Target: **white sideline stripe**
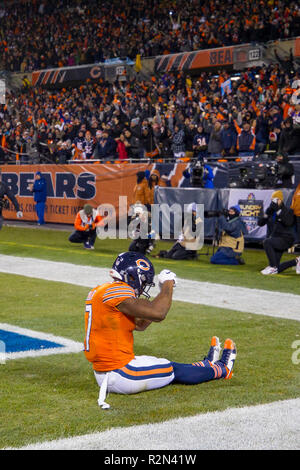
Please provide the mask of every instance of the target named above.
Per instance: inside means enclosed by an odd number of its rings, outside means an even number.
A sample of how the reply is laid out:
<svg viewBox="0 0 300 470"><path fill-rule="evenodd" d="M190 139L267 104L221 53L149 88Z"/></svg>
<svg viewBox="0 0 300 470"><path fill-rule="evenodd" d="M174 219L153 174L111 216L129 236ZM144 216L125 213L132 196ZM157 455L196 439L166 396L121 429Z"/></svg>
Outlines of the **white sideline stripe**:
<svg viewBox="0 0 300 470"><path fill-rule="evenodd" d="M42 340L45 340L60 344L62 347L51 348L47 348L40 350L31 350L18 352L4 353L3 356L4 360L21 359L19 358L35 357L46 356L58 354L62 354L75 353L82 352L84 347L82 343L78 342L62 337L43 332L39 332L34 330L27 329L19 327L5 323L0 323L0 330L3 330L35 338Z"/></svg>
<svg viewBox="0 0 300 470"><path fill-rule="evenodd" d="M101 432L29 445L22 448L24 450L175 450L300 450L300 399L292 399L264 405L231 409L220 412L212 412L191 417L177 419L157 424L151 424L120 428L116 428ZM99 411L99 419L103 411Z"/></svg>
<svg viewBox="0 0 300 470"><path fill-rule="evenodd" d="M234 286L182 279L178 278L178 284L174 291L173 299L180 301L249 313L300 321L300 295ZM24 258L5 255L0 255L0 272L19 275L51 281L62 282L76 285L85 286L89 289L110 280L108 269L77 265L61 262L56 262L30 258ZM158 292L157 288L153 288L153 294Z"/></svg>

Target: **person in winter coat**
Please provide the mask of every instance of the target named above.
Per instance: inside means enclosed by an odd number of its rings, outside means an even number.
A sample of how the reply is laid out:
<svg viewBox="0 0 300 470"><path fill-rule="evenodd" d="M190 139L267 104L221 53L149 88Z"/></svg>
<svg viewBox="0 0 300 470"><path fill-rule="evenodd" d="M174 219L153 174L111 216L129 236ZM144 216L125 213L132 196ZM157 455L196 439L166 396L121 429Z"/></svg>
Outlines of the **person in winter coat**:
<svg viewBox="0 0 300 470"><path fill-rule="evenodd" d="M294 244L294 232L293 228L294 224L294 213L292 209L285 206L284 199L282 191L278 190L272 194L271 198L272 200L263 217L258 220L258 225L263 226L272 222L272 230L269 236L264 240L263 245L265 251L269 262L269 265L260 272L264 275L268 275L277 274L281 258L284 252Z"/></svg>
<svg viewBox="0 0 300 470"><path fill-rule="evenodd" d="M158 258L165 258L177 260L186 260L197 259L197 252L201 247L201 232L199 229L202 220L200 216L197 212L197 204L194 202L188 205L186 213L191 215L191 220L187 219L184 221L182 229L178 239L171 248L170 250L161 250L158 255L155 256Z"/></svg>
<svg viewBox="0 0 300 470"><path fill-rule="evenodd" d="M85 249L94 249L94 246L97 234L96 233L96 227L102 225L102 217L98 214L97 210L93 208L90 204L85 204L82 210L77 213L74 224L75 230L70 236L68 240L72 243L83 243Z"/></svg>
<svg viewBox="0 0 300 470"><path fill-rule="evenodd" d="M300 144L299 139L293 125L293 119L289 116L282 124L282 130L280 135L279 144L279 152L285 152L291 154L293 154L299 151L300 151Z"/></svg>
<svg viewBox="0 0 300 470"><path fill-rule="evenodd" d="M117 156L119 160L124 160L128 159L128 155L126 147L126 140L123 133L118 137L120 138L115 139L117 145L116 150Z"/></svg>
<svg viewBox="0 0 300 470"><path fill-rule="evenodd" d="M244 236L247 232L247 229L243 221L240 216L241 210L240 206L236 205L229 208L228 212L219 216L217 229L219 238L219 247L215 254L211 257L210 261L212 264L225 265L238 265L245 264L242 255L244 248Z"/></svg>
<svg viewBox="0 0 300 470"><path fill-rule="evenodd" d="M0 230L2 229L3 223L2 210L8 208L9 203L8 199L11 201L14 206L17 213L17 218L22 218L24 214L20 211L20 207L18 202L15 196L12 191L6 183L2 181L2 177L1 170L0 168Z"/></svg>
<svg viewBox="0 0 300 470"><path fill-rule="evenodd" d="M223 149L222 138L222 127L221 122L217 121L216 121L211 131L208 146L208 154L209 152L211 158L221 158L221 154Z"/></svg>
<svg viewBox="0 0 300 470"><path fill-rule="evenodd" d="M296 222L296 239L295 244L300 244L300 183L299 183L293 195L291 206L291 208L293 211L295 216Z"/></svg>
<svg viewBox="0 0 300 470"><path fill-rule="evenodd" d="M278 175L278 181L276 185L276 187L281 188L292 188L293 186L293 180L292 178L294 174L294 167L289 161L288 155L284 152L282 152L277 155L276 160L278 167L277 173Z"/></svg>
<svg viewBox="0 0 300 470"><path fill-rule="evenodd" d="M172 148L173 154L175 158L181 158L185 156L185 152L186 148L185 143L185 134L184 130L177 125L175 125L174 130L172 137Z"/></svg>
<svg viewBox="0 0 300 470"><path fill-rule="evenodd" d="M200 123L197 127L197 132L194 137L193 141L193 145L194 157L202 161L207 158L208 154L208 150L209 134L205 132L204 128L203 127Z"/></svg>
<svg viewBox="0 0 300 470"><path fill-rule="evenodd" d="M93 158L96 159L115 159L116 155L116 147L117 145L114 139L109 135L107 130L106 129L102 131L102 136L97 143L93 154Z"/></svg>
<svg viewBox="0 0 300 470"><path fill-rule="evenodd" d="M236 120L233 120L237 134L237 148L239 157L244 161L251 161L253 158L256 145L256 137L255 132L256 124L255 120L251 126L250 122L246 121L242 122L242 127L239 127Z"/></svg>
<svg viewBox="0 0 300 470"><path fill-rule="evenodd" d="M151 205L154 204L154 197L155 187L161 185L160 180L160 172L157 170L153 170L150 175L149 177L148 184L146 190L146 205L149 211L150 209L151 211Z"/></svg>
<svg viewBox="0 0 300 470"><path fill-rule="evenodd" d="M146 205L147 203L148 185L148 181L145 176L145 172L143 171L139 171L136 176L137 176L136 184L133 191L133 204L139 204Z"/></svg>
<svg viewBox="0 0 300 470"><path fill-rule="evenodd" d="M39 170L35 175L35 179L34 183L30 185L30 189L34 195L34 200L36 203L35 208L37 215L38 219L37 224L40 225L44 225L45 223L44 216L47 198L47 184L46 180L42 175Z"/></svg>
<svg viewBox="0 0 300 470"><path fill-rule="evenodd" d="M184 170L182 174L188 183L189 186L194 187L202 187L208 189L214 189L214 173L212 167L206 163L202 163L200 159L194 166Z"/></svg>
<svg viewBox="0 0 300 470"><path fill-rule="evenodd" d="M222 153L223 156L231 156L236 154L236 148L237 134L234 128L230 122L228 121L224 121L223 126L221 133L222 145L223 148Z"/></svg>

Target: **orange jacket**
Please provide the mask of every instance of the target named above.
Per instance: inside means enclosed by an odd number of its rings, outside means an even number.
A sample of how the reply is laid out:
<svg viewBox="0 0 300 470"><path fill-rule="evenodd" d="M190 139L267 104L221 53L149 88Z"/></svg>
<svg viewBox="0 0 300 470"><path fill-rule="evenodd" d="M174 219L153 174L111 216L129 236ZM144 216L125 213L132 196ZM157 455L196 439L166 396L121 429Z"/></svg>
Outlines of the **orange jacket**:
<svg viewBox="0 0 300 470"><path fill-rule="evenodd" d="M300 182L297 186L292 199L291 208L293 209L295 216L300 217Z"/></svg>
<svg viewBox="0 0 300 470"><path fill-rule="evenodd" d="M83 210L79 211L76 216L74 224L75 229L79 231L85 231L91 229L95 229L98 224L100 224L103 218L99 215L95 209L94 208L92 216L87 216L84 212Z"/></svg>
<svg viewBox="0 0 300 470"><path fill-rule="evenodd" d="M147 194L148 182L146 178L144 178L139 184L138 182L134 188L133 195L133 204L139 203L145 205L147 202Z"/></svg>

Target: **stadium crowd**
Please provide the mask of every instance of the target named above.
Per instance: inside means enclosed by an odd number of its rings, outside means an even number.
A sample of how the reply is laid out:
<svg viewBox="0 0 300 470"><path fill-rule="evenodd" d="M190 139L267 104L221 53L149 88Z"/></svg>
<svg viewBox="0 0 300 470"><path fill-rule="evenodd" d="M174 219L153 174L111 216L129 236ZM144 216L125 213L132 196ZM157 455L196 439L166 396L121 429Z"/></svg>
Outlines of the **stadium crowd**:
<svg viewBox="0 0 300 470"><path fill-rule="evenodd" d="M236 78L223 71L218 76L204 71L194 80L182 73L157 76L146 82L136 78L123 82L88 81L78 87L51 91L41 88L30 88L7 93L6 104L0 106L0 161L40 162L41 154L50 163L63 163L73 159L121 160L125 159L194 157L203 158L210 157L218 159L237 155L243 158L268 149L292 154L300 151L300 118L299 109L300 72L292 57L288 61L245 71ZM229 87L224 87L224 83L229 83Z"/></svg>
<svg viewBox="0 0 300 470"><path fill-rule="evenodd" d="M23 0L18 2L12 1L1 2L0 15L0 59L3 68L9 71L29 72L34 70L98 62L118 57L127 57L134 60L138 53L145 57L253 42L266 42L270 40L289 38L300 34L300 9L297 1L281 0L246 1L230 0L223 2L216 0L211 0L204 2L197 0L186 1L182 0L141 0L137 2L130 0L103 1L95 0Z"/></svg>

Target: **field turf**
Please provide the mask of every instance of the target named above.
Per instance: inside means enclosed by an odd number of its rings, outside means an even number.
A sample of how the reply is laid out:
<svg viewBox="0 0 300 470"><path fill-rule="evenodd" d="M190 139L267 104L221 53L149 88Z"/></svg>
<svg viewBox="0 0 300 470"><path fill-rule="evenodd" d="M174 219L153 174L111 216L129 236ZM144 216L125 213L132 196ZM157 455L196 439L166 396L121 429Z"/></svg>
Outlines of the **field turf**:
<svg viewBox="0 0 300 470"><path fill-rule="evenodd" d="M163 389L128 397L115 395L109 395L110 410L103 412L97 406L98 389L90 365L81 353L12 360L1 365L0 410L1 419L0 436L0 447L16 447L35 442L89 433L115 427L158 422L182 416L189 416L200 413L299 397L299 366L292 363L292 343L299 338L299 326L298 322L191 304L187 302L174 302L167 319L159 324L153 324L146 332L135 332L135 354L149 354L179 362L191 362L202 359L208 350L210 338L215 333L223 340L230 335L238 344L238 358L233 379L229 381L216 381L191 387L180 385L172 385ZM84 302L88 288L0 273L0 295L1 301L0 322L54 334L78 341L83 341ZM96 240L96 251L90 252L67 242L68 232L58 231L4 227L0 233L0 254L46 259L84 265L109 267L118 253L127 249L128 240ZM228 268L210 265L208 256L200 256L198 260L193 262L154 260L156 271L168 267L176 272L179 277L249 287L295 293L299 294L299 278L292 269L280 276L263 278L258 271L266 265L265 254L259 250L245 250L246 265ZM155 250L164 249L168 245L160 241Z"/></svg>

